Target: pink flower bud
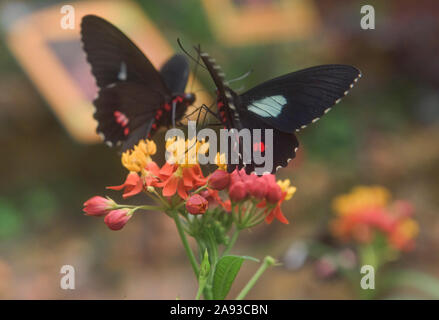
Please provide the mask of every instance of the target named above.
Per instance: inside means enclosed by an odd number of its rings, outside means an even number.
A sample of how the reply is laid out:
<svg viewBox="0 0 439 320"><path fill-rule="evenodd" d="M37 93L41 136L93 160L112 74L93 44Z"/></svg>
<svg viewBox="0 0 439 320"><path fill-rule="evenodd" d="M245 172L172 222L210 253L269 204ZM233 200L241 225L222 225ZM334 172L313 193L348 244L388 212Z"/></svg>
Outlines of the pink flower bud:
<svg viewBox="0 0 439 320"><path fill-rule="evenodd" d="M216 190L222 190L228 187L230 182L230 176L226 171L222 170L217 170L211 174L209 180L209 187Z"/></svg>
<svg viewBox="0 0 439 320"><path fill-rule="evenodd" d="M266 200L271 203L277 203L282 197L282 191L280 187L280 186L275 183L276 184L271 184L267 186L267 189Z"/></svg>
<svg viewBox="0 0 439 320"><path fill-rule="evenodd" d="M200 214L204 214L206 211L208 206L208 202L205 198L198 194L196 194L189 197L186 202L186 208L189 213L195 215Z"/></svg>
<svg viewBox="0 0 439 320"><path fill-rule="evenodd" d="M119 230L123 228L132 215L128 215L129 211L128 209L116 209L118 210L113 210L108 213L104 220L104 221L111 230Z"/></svg>
<svg viewBox="0 0 439 320"><path fill-rule="evenodd" d="M255 179L247 180L246 185L247 189L250 195L258 199L262 199L266 196L267 192L267 185L263 179L259 178Z"/></svg>
<svg viewBox="0 0 439 320"><path fill-rule="evenodd" d="M230 184L232 184L238 182L245 182L248 176L245 171L244 169L238 170L239 169L235 169L231 174L230 172Z"/></svg>
<svg viewBox="0 0 439 320"><path fill-rule="evenodd" d="M232 201L237 202L242 200L247 196L247 192L246 187L244 183L240 181L239 181L232 184L231 185L229 189L229 196Z"/></svg>
<svg viewBox="0 0 439 320"><path fill-rule="evenodd" d="M110 210L114 208L116 204L113 200L98 196L94 196L85 202L84 205L83 211L84 211L86 215L93 216L101 216L107 214Z"/></svg>

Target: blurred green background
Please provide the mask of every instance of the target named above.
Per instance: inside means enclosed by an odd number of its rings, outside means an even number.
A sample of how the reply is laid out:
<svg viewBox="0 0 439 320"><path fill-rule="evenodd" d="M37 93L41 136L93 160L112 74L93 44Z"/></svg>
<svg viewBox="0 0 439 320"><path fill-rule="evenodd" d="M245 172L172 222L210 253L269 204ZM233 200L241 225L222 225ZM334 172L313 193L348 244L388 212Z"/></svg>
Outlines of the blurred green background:
<svg viewBox="0 0 439 320"><path fill-rule="evenodd" d="M421 230L415 250L403 256L396 265L412 268L438 277L439 215L439 61L437 57L439 50L439 3L420 0L367 1L376 9L376 30L360 29L360 9L365 1L313 1L321 25L315 35L302 40L292 40L232 47L218 41L200 0L137 0L141 7L178 52L175 38L180 37L188 47L198 43L218 61L230 79L252 70L250 77L235 84L235 89L243 85L247 88L278 75L317 64L332 63L352 64L362 70L363 77L346 98L323 119L299 134L301 146L298 157L291 166L279 171L278 178L289 178L299 191L283 210L291 223L287 226L276 223L260 226L241 237L235 252L261 258L267 254L282 259L292 243L326 237L331 199L358 184L380 184L390 189L396 198L404 198L414 203ZM81 213L83 201L96 194L108 194L119 200L117 192L105 192L104 186L119 184L126 175L116 152L102 144L82 145L71 139L9 51L2 38L0 42L0 218L0 298L80 298L153 299L194 298L195 283L172 221L161 213L137 214L121 232L111 232L101 220L86 217ZM280 266L269 270L247 298L257 299L332 299L356 297L344 278L321 280L316 277L312 262L308 262L296 271ZM60 267L66 264L74 265L76 272L76 290L66 291L59 288ZM258 266L246 263L232 292L236 292L247 280ZM21 1L33 8L55 5L56 1ZM207 89L215 90L208 75L199 69L197 74ZM0 1L0 9L11 1Z"/></svg>

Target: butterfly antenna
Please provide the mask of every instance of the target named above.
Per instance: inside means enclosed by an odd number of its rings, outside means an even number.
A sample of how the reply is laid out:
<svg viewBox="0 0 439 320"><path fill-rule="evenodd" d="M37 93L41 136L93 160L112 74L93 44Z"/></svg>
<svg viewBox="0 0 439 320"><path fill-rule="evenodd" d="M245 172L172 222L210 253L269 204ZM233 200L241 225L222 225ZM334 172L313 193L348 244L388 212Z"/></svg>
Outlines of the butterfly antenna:
<svg viewBox="0 0 439 320"><path fill-rule="evenodd" d="M192 60L198 65L199 65L204 68L206 69L199 61L199 56L198 54L198 59L195 59L192 55L188 53L186 49L185 50L179 38L177 38L177 42L181 50Z"/></svg>
<svg viewBox="0 0 439 320"><path fill-rule="evenodd" d="M230 84L230 83L242 80L249 76L253 71L254 70L249 70L249 71L242 75L238 77L227 81L226 84Z"/></svg>

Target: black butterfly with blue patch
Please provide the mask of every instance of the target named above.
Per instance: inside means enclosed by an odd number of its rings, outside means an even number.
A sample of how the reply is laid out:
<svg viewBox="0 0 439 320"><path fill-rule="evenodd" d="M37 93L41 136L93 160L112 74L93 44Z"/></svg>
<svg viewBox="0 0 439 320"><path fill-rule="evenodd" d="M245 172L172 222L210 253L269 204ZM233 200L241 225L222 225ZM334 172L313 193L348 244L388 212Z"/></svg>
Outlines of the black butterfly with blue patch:
<svg viewBox="0 0 439 320"><path fill-rule="evenodd" d="M224 79L224 74L213 58L199 48L195 48L214 81L217 88L217 96L218 118L226 129L262 129L261 140L252 136L252 145L254 150L265 151L265 129L273 129L273 163L271 172L262 171L264 166L256 163L252 160L247 162L242 155L243 151L238 141L239 164L231 164L230 157L228 161L228 172L245 167L247 173L254 172L259 175L266 173L275 173L279 168L287 166L288 162L295 157L299 144L294 133L317 121L345 96L361 76L361 72L353 66L336 64L316 66L287 74L265 82L239 95L232 90Z"/></svg>

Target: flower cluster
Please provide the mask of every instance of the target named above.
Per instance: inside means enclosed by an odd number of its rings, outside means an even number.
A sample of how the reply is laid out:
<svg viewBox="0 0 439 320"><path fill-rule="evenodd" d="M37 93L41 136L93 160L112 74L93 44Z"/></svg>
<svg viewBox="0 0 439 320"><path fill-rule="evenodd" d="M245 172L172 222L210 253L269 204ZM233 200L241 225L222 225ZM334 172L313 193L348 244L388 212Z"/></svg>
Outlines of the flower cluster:
<svg viewBox="0 0 439 320"><path fill-rule="evenodd" d="M411 204L405 201L391 201L391 196L389 191L383 187L375 186L357 186L350 193L339 196L333 200L333 209L337 217L333 220L331 225L333 234L338 238L342 240L353 240L362 243L371 243L379 233L384 235L389 245L393 248L399 250L409 250L413 248L414 244L414 238L417 236L419 228L417 222L411 218L413 214L413 208Z"/></svg>
<svg viewBox="0 0 439 320"><path fill-rule="evenodd" d="M276 181L275 176L270 174L259 177L254 174L247 175L244 169L238 171L237 169L230 174L221 169L217 169L211 176L209 180L209 186L214 189L219 190L227 189L229 198L231 201L231 208L233 208L244 203L244 207L252 207L252 204L255 204L255 210L259 210L260 216L264 216L266 222L271 223L275 218L287 225L288 221L281 210L281 205L283 201L291 199L297 188L290 186L290 180ZM253 216L259 214L254 212L250 214Z"/></svg>
<svg viewBox="0 0 439 320"><path fill-rule="evenodd" d="M259 177L255 174L247 175L243 169L228 174L223 155L217 154L216 161L218 169L206 177L197 161L198 154L208 152L209 143L176 138L166 141L167 161L161 168L151 157L156 153L156 146L154 142L149 140L142 140L132 149L122 154L122 164L129 172L123 184L106 188L114 190L123 190L123 199L128 198L143 192L155 200L158 205L155 209L169 212L173 209L185 208L186 212L180 214L202 215L211 209L221 208L224 215L232 216L238 227L242 229L251 227L263 221L270 223L275 219L287 225L288 221L281 210L281 204L292 197L296 189L290 185L290 180L276 181L275 175L266 175ZM152 209L151 205L137 207L116 204L113 200L100 197L94 197L84 203L84 211L87 215L100 216L106 215L105 222L112 230L120 230L137 209Z"/></svg>
<svg viewBox="0 0 439 320"><path fill-rule="evenodd" d="M281 209L281 204L292 197L297 188L290 186L290 180L276 181L275 175L265 175L259 178L256 174L247 175L244 170L227 173L227 167L224 163L224 155L217 154L216 161L218 169L206 177L197 161L198 154L207 152L209 147L208 143L176 138L166 141L167 162L161 167L151 158L156 152L157 148L154 142L149 140L142 140L132 149L122 154L122 165L130 171L122 185L106 187L113 190L123 190L123 199L128 198L143 192L155 200L157 207L119 205L109 198L94 197L84 203L84 211L87 215L98 216L106 216L104 220L110 229L115 230L121 229L137 209L155 209L167 212L176 208L180 211L183 207L189 215L203 215L210 209L220 208L225 215L232 216L237 225L241 229L248 228L264 221L271 223L275 218L283 223L288 223Z"/></svg>

